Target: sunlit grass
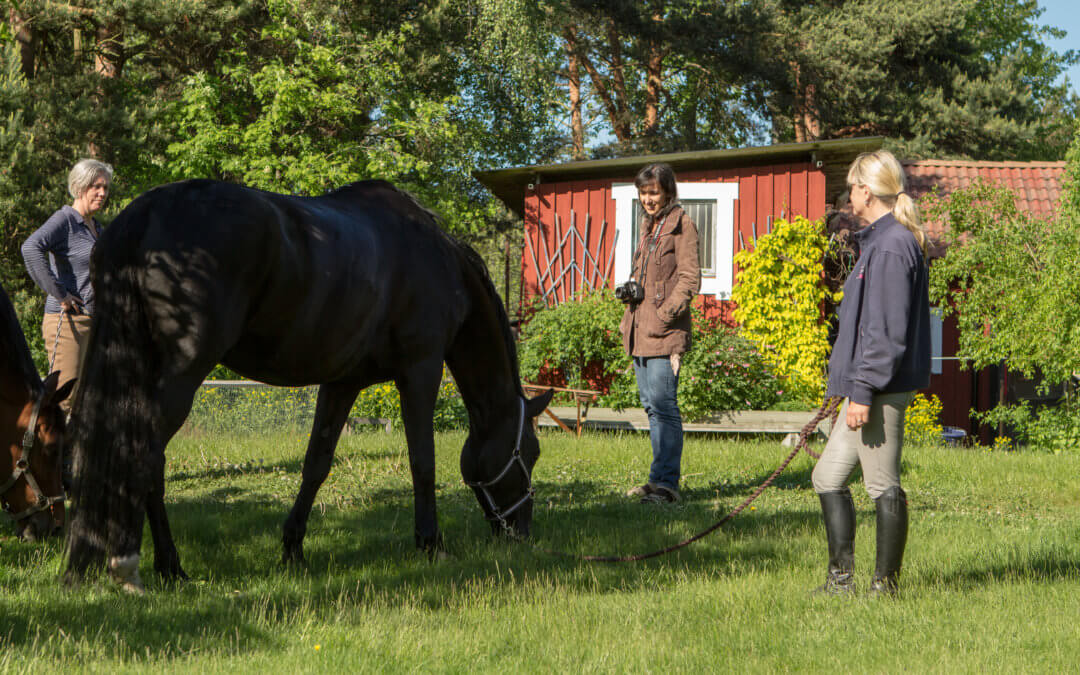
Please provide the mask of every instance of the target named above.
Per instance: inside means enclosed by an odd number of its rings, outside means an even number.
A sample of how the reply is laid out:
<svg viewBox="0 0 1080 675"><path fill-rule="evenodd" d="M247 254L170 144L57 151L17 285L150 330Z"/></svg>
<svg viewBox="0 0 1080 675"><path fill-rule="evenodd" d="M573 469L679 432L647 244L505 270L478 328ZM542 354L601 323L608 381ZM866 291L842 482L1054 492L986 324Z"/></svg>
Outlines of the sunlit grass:
<svg viewBox="0 0 1080 675"><path fill-rule="evenodd" d="M434 563L413 549L412 492L404 434L367 431L343 436L333 471L319 494L306 537L307 572L281 568L280 528L299 486L306 431L224 435L186 430L169 447L167 499L172 526L190 582L169 588L152 571L152 545L146 536L142 574L150 592L143 598L126 596L101 580L71 592L56 583L63 565L61 544L25 545L0 528L0 672L156 670L300 672L345 671L686 671L1005 672L1070 670L1080 657L1074 618L1080 614L1080 520L1080 457L916 447L905 452L904 477L912 508L911 542L903 576L904 597L896 602L841 601L808 596L823 574L826 547L816 499L808 484L812 461L804 455L747 511L719 532L674 555L635 565L586 564L539 550L610 554L637 553L669 545L711 524L743 499L787 454L777 443L688 438L684 458L684 503L669 507L631 503L621 493L645 477L650 455L646 435L541 434L543 454L535 472L538 494L532 546L493 541L473 495L461 482L457 458L466 434L453 431L437 435L439 517L451 558ZM856 485L858 573L864 586L873 562L873 509L864 491Z"/></svg>

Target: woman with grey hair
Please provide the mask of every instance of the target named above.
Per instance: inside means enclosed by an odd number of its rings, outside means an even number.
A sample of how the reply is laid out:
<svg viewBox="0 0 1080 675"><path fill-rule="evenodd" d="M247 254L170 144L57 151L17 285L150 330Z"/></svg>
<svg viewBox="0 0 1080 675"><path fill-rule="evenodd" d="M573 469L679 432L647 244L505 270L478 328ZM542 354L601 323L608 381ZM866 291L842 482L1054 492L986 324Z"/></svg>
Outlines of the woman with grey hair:
<svg viewBox="0 0 1080 675"><path fill-rule="evenodd" d="M72 204L63 206L24 242L21 250L28 273L37 285L47 293L42 330L49 356L51 369L60 371L60 384L76 377L82 350L88 337L94 300L89 271L91 251L101 230L93 216L105 205L113 176L113 167L94 159L82 159L71 170L68 177L68 188L73 200ZM69 412L71 396L61 404Z"/></svg>

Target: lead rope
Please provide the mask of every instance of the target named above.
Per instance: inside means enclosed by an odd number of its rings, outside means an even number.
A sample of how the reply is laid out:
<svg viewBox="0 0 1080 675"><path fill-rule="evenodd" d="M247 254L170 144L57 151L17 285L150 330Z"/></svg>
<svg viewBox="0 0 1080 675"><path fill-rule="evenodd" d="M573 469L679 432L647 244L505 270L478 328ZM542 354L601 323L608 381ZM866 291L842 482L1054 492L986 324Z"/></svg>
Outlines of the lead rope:
<svg viewBox="0 0 1080 675"><path fill-rule="evenodd" d="M793 450L771 475L745 500L713 525L685 540L666 548L643 554L624 556L579 555L536 547L532 547L542 552L557 556L585 561L614 563L638 561L661 556L685 547L707 536L738 515L768 488L798 454L802 450L815 459L820 458L820 454L812 451L807 447L808 439L814 432L818 424L827 417L832 417L832 425L836 424L841 398L837 397L826 398L812 420L803 427Z"/></svg>
<svg viewBox="0 0 1080 675"><path fill-rule="evenodd" d="M49 368L46 374L50 374L53 370L58 349L58 346L61 332L64 318L67 312L66 310L62 309L59 316L57 328L52 351L49 361Z"/></svg>

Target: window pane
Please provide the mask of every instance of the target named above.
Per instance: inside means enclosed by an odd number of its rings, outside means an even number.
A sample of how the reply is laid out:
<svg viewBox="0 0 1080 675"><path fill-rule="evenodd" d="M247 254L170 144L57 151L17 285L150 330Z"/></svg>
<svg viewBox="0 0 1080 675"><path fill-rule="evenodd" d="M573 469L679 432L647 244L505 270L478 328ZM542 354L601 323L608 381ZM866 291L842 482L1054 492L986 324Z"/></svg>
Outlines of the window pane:
<svg viewBox="0 0 1080 675"><path fill-rule="evenodd" d="M716 273L714 265L715 237L714 215L716 202L712 200L680 200L684 210L694 222L699 232L699 260L702 276L707 277L714 277ZM643 213L639 200L635 199L633 203L632 218L632 250L636 252L641 237L640 224Z"/></svg>

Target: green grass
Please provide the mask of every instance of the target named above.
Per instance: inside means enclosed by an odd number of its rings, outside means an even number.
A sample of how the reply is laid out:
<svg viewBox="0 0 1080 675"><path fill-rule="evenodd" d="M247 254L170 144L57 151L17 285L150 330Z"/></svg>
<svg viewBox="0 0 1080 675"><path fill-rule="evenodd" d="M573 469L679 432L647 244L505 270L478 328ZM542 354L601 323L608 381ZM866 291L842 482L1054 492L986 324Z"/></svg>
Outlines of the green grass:
<svg viewBox="0 0 1080 675"><path fill-rule="evenodd" d="M167 496L172 525L191 582L168 588L152 572L152 547L146 535L142 572L149 594L130 598L101 580L71 592L56 583L64 562L60 541L37 547L16 542L8 525L0 529L0 672L196 671L201 672L443 671L614 672L676 671L1013 672L1073 670L1080 659L1080 519L1080 457L930 448L908 449L903 475L913 513L901 600L876 602L812 597L807 593L824 578L825 544L817 500L808 484L813 461L803 454L756 503L722 530L674 555L636 564L588 564L551 556L526 545L492 542L473 495L461 483L456 461L465 434L445 433L437 437L439 516L451 558L433 563L413 549L411 484L403 434L379 431L343 436L334 470L318 497L305 544L310 570L296 573L280 567L280 527L297 489L306 433L218 436L188 432L170 444ZM595 435L576 440L561 432L545 432L535 476L538 492L533 544L576 553L631 554L667 546L709 525L741 501L787 454L780 444L688 438L684 455L685 503L673 506L638 505L620 495L646 475L649 452L645 435ZM856 484L858 572L864 588L873 562L873 509L864 491Z"/></svg>

